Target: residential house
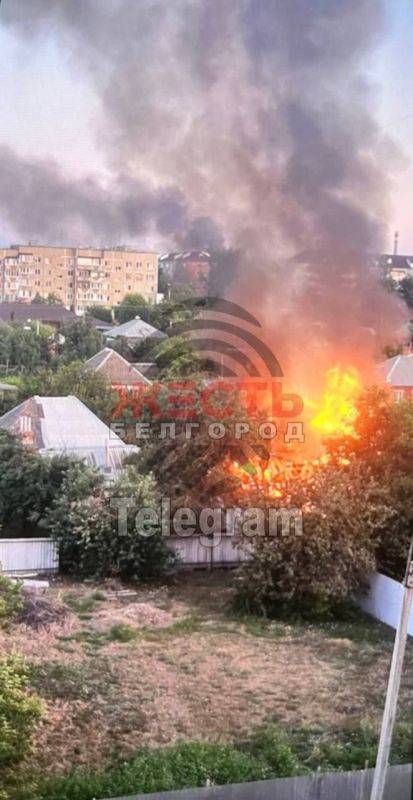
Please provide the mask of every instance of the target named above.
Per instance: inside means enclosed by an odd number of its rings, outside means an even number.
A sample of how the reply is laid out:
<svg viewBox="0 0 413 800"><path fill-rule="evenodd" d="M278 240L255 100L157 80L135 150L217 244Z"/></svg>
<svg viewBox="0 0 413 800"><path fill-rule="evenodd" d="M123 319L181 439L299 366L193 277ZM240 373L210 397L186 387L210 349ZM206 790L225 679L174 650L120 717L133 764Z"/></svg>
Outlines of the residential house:
<svg viewBox="0 0 413 800"><path fill-rule="evenodd" d="M0 417L0 428L5 429L20 437L24 444L37 450L40 455L51 456L66 454L74 457L100 469L110 481L120 473L125 457L138 450L135 446L126 444L106 425L77 398L73 396L61 397L45 397L35 396L30 398Z"/></svg>
<svg viewBox="0 0 413 800"><path fill-rule="evenodd" d="M23 324L30 322L38 322L59 329L64 323L71 322L77 319L76 314L66 308L62 305L56 304L51 305L47 304L34 304L18 302L0 302L0 323L10 324L15 323Z"/></svg>
<svg viewBox="0 0 413 800"><path fill-rule="evenodd" d="M379 265L384 269L386 276L390 277L396 283L400 283L405 277L413 278L413 255L384 254L386 255L381 256L379 260Z"/></svg>
<svg viewBox="0 0 413 800"><path fill-rule="evenodd" d="M134 319L122 324L111 328L103 333L104 337L109 343L116 340L125 339L127 343L133 346L148 340L160 341L168 338L167 335L150 324L144 321L140 316L136 316Z"/></svg>
<svg viewBox="0 0 413 800"><path fill-rule="evenodd" d="M390 388L396 402L407 399L413 400L413 354L398 355L388 359L379 365L379 374L381 378Z"/></svg>
<svg viewBox="0 0 413 800"><path fill-rule="evenodd" d="M85 366L104 376L113 389L127 389L132 390L151 385L150 380L132 364L129 362L113 349L106 347L89 359L85 364Z"/></svg>

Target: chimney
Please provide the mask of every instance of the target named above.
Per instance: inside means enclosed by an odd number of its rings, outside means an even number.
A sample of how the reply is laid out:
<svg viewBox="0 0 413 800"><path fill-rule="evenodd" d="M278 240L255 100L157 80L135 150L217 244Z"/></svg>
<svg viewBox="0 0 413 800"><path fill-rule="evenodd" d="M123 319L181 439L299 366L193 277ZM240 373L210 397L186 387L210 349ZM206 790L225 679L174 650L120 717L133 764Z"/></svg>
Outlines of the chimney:
<svg viewBox="0 0 413 800"><path fill-rule="evenodd" d="M394 237L394 248L393 253L394 255L398 255L398 249L399 237L399 233L400 232L396 231Z"/></svg>

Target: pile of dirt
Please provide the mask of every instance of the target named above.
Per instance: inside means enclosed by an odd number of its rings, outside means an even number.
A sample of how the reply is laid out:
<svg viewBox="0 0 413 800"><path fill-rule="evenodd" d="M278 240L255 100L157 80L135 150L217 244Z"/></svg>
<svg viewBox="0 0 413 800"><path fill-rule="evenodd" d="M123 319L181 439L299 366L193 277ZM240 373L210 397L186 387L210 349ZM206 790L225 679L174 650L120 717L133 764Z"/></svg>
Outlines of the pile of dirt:
<svg viewBox="0 0 413 800"><path fill-rule="evenodd" d="M35 630L48 627L54 623L63 621L69 612L67 608L55 600L51 600L35 591L26 591L23 592L23 608L15 621L19 624L23 624Z"/></svg>

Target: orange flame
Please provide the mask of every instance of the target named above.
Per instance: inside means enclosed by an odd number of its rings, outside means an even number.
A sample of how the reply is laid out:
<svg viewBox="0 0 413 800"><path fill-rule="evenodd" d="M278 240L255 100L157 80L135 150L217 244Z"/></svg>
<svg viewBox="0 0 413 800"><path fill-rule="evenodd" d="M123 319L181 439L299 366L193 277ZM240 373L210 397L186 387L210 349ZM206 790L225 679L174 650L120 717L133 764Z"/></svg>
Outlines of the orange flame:
<svg viewBox="0 0 413 800"><path fill-rule="evenodd" d="M337 434L354 434L354 425L357 415L357 400L363 387L358 370L353 367L344 370L337 365L326 373L326 384L322 399L321 405L310 422L311 426L325 436ZM310 401L307 405L314 410L317 406Z"/></svg>
<svg viewBox="0 0 413 800"><path fill-rule="evenodd" d="M307 399L305 405L315 415L310 418L311 428L321 436L331 436L335 434L354 434L354 425L357 415L357 401L362 389L362 382L358 370L354 367L343 368L338 365L326 371L325 386L320 402ZM309 479L313 473L331 460L327 453L321 453L318 458L309 458L307 453L307 457L297 458L290 460L274 453L265 462L258 458L251 458L244 464L229 460L227 466L230 473L240 481L241 488L246 491L258 490L268 497L279 498L285 496L290 480L304 481ZM341 459L343 466L349 462Z"/></svg>

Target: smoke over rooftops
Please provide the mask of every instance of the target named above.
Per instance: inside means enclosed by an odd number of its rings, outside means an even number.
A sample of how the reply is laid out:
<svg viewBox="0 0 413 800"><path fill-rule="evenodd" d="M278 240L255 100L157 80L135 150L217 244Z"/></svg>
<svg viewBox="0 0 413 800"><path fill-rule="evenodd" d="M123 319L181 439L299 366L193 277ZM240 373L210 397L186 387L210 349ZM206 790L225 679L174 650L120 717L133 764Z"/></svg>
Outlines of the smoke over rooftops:
<svg viewBox="0 0 413 800"><path fill-rule="evenodd" d="M21 0L0 7L0 21L37 45L51 35L81 65L100 98L103 124L97 137L114 178L111 186L69 179L52 163L25 161L5 148L0 148L0 204L9 222L20 234L52 239L64 228L66 238L111 239L116 235L137 238L148 231L170 240L173 249L228 247L239 254L236 294L279 327L288 322L290 334L299 336L321 322L324 335L332 339L359 325L391 329L394 320L392 303L377 285L377 274L366 268L362 253L382 250L387 211L388 165L395 154L374 121L374 98L365 76L365 59L383 34L385 0L156 0L72 0ZM322 260L305 268L285 267L285 259L302 250L331 252L328 265Z"/></svg>

